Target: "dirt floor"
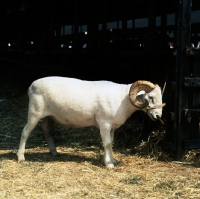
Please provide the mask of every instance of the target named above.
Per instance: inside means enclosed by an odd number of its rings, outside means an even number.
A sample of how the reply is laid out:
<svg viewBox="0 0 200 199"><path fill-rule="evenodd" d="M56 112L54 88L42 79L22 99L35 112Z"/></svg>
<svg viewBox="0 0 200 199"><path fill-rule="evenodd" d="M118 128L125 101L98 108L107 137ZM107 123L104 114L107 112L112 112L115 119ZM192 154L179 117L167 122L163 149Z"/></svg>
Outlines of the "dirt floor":
<svg viewBox="0 0 200 199"><path fill-rule="evenodd" d="M0 198L30 198L57 199L64 198L121 199L143 199L147 198L152 199L177 199L200 198L200 180L199 151L189 151L185 156L183 162L173 162L170 154L165 152L154 144L139 141L137 145L128 145L118 144L127 142L129 138L127 133L123 132L125 127L120 130L121 136L117 136L114 145L114 156L118 162L114 169L108 169L104 166L103 159L103 148L98 130L94 128L87 128L75 130L71 129L67 130L63 127L57 126L54 134L54 140L60 155L56 157L51 156L43 136L40 122L31 135L27 143L25 157L27 161L18 163L16 153L18 148L21 132L26 122L27 116L28 98L24 88L22 90L19 84L5 76L2 75L0 85ZM139 124L135 122L132 128L136 128Z"/></svg>

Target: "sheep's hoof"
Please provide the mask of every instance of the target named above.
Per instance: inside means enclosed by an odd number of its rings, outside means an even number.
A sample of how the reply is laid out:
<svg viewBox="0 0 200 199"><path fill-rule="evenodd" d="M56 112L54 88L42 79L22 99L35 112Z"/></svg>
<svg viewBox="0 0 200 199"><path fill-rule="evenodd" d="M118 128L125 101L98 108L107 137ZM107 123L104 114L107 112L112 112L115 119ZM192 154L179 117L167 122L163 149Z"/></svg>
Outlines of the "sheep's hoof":
<svg viewBox="0 0 200 199"><path fill-rule="evenodd" d="M25 158L23 154L21 154L17 153L18 158L18 162L26 161L25 160Z"/></svg>
<svg viewBox="0 0 200 199"><path fill-rule="evenodd" d="M107 164L106 167L109 168L114 168L114 164Z"/></svg>
<svg viewBox="0 0 200 199"><path fill-rule="evenodd" d="M118 162L114 159L112 159L112 163L115 164Z"/></svg>
<svg viewBox="0 0 200 199"><path fill-rule="evenodd" d="M55 156L59 156L60 154L56 151L50 153L55 157Z"/></svg>

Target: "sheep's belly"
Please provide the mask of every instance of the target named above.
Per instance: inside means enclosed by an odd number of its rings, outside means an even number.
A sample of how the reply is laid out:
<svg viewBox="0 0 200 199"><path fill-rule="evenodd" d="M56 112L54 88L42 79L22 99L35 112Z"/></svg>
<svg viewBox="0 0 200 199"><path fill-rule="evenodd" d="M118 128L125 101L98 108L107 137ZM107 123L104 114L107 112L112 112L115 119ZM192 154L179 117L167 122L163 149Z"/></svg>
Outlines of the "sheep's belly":
<svg viewBox="0 0 200 199"><path fill-rule="evenodd" d="M83 118L85 119L81 118L80 117L80 121L79 118L65 118L61 117L63 118L52 116L51 117L52 119L58 123L59 123L69 128L79 128L91 126L95 126L98 127L97 123L96 122L95 117L91 118L93 117Z"/></svg>

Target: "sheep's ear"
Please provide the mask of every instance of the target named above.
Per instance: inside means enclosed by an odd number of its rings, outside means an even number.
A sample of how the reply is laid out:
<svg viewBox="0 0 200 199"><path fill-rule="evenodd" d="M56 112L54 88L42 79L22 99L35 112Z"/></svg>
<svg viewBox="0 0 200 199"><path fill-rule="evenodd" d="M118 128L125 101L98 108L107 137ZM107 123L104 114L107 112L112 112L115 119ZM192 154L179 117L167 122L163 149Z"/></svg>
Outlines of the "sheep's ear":
<svg viewBox="0 0 200 199"><path fill-rule="evenodd" d="M137 96L144 95L146 92L143 90L142 90L138 92L137 95Z"/></svg>
<svg viewBox="0 0 200 199"><path fill-rule="evenodd" d="M146 96L146 92L143 90L142 90L138 92L136 96L136 100L141 103L145 103Z"/></svg>

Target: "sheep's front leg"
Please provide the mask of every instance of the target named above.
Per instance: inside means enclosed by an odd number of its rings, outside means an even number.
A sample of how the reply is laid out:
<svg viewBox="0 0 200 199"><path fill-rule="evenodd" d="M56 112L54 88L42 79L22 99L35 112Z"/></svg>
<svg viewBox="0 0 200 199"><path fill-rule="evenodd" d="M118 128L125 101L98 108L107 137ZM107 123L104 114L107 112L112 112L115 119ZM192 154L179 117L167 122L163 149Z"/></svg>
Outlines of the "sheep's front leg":
<svg viewBox="0 0 200 199"><path fill-rule="evenodd" d="M100 132L104 147L104 161L107 168L114 168L113 160L112 155L112 143L110 131L111 131L111 125L109 124L105 124L100 127Z"/></svg>
<svg viewBox="0 0 200 199"><path fill-rule="evenodd" d="M52 119L49 117L45 117L44 119L43 117L42 123L42 127L44 134L46 140L49 147L49 149L52 155L54 156L58 155L57 151L56 150L55 144L53 143L52 132L54 126L54 122L53 119Z"/></svg>

